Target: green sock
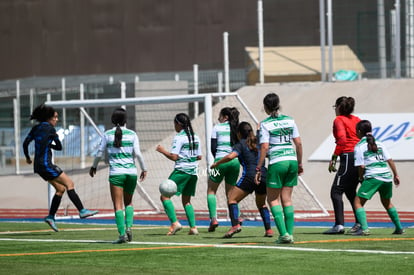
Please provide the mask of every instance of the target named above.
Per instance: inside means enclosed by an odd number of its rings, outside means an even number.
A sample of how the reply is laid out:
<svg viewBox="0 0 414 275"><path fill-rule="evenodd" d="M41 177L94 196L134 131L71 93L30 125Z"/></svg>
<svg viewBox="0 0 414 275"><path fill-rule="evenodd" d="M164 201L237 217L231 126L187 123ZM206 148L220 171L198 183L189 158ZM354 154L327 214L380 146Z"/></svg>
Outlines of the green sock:
<svg viewBox="0 0 414 275"><path fill-rule="evenodd" d="M134 210L133 206L130 205L125 208L125 213L126 227L129 228L133 226Z"/></svg>
<svg viewBox="0 0 414 275"><path fill-rule="evenodd" d="M175 209L172 201L168 199L166 201L165 199L162 203L164 207L165 212L167 215L171 223L173 223L177 222L177 219Z"/></svg>
<svg viewBox="0 0 414 275"><path fill-rule="evenodd" d="M294 208L292 204L291 206L287 206L283 208L285 218L286 228L289 235L293 235L294 227Z"/></svg>
<svg viewBox="0 0 414 275"><path fill-rule="evenodd" d="M402 228L399 217L398 213L395 207L393 207L389 209L388 208L387 212L392 221L396 227L397 230L401 230Z"/></svg>
<svg viewBox="0 0 414 275"><path fill-rule="evenodd" d="M366 212L364 208L361 207L361 208L356 209L355 213L359 222L361 225L362 230L366 230L368 229L368 225L366 216Z"/></svg>
<svg viewBox="0 0 414 275"><path fill-rule="evenodd" d="M273 215L277 229L278 229L280 235L282 236L286 234L287 232L284 218L283 214L283 210L281 205L277 205L270 208Z"/></svg>
<svg viewBox="0 0 414 275"><path fill-rule="evenodd" d="M241 212L239 208L239 204L236 204L238 216L238 220L240 221Z"/></svg>
<svg viewBox="0 0 414 275"><path fill-rule="evenodd" d="M210 219L215 218L217 217L217 213L216 210L217 204L216 195L212 194L208 194L207 197L208 210L209 210Z"/></svg>
<svg viewBox="0 0 414 275"><path fill-rule="evenodd" d="M190 204L189 204L185 206L185 211L190 228L192 228L196 226L195 219L195 214L193 206Z"/></svg>
<svg viewBox="0 0 414 275"><path fill-rule="evenodd" d="M124 214L123 210L117 210L115 213L115 219L118 231L120 236L126 235L125 234L125 225Z"/></svg>

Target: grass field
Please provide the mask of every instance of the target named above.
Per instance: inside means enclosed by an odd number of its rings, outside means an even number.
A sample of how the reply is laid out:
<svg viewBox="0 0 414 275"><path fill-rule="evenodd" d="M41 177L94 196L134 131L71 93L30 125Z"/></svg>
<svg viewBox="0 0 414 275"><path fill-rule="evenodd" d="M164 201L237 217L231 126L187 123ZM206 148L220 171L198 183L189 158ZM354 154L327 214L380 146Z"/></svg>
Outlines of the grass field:
<svg viewBox="0 0 414 275"><path fill-rule="evenodd" d="M135 226L133 230L134 238L132 243L114 245L110 242L118 237L115 225L60 224L60 231L56 233L47 228L46 224L36 222L30 223L0 222L0 274L414 274L414 230L410 228L404 235L392 235L393 228L371 228L371 236L329 235L321 235L322 229L313 227L297 227L295 233L295 244L283 245L275 244L276 237L270 238L263 237L263 227L244 227L242 231L229 240L221 238L228 228L223 226L218 228L216 232L208 233L206 228L199 228L200 234L196 236L188 236L186 227L174 236L165 236L168 228L164 226Z"/></svg>

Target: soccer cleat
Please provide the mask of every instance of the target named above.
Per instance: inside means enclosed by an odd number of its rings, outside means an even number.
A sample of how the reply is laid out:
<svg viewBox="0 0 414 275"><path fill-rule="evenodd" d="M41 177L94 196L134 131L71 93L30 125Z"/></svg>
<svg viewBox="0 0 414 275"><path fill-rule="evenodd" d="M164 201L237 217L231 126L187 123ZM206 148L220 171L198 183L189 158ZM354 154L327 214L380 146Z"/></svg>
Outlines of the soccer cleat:
<svg viewBox="0 0 414 275"><path fill-rule="evenodd" d="M212 218L208 229L208 232L214 232L215 230L219 225L219 224L216 218Z"/></svg>
<svg viewBox="0 0 414 275"><path fill-rule="evenodd" d="M273 237L274 233L275 232L271 229L267 229L265 232L264 237Z"/></svg>
<svg viewBox="0 0 414 275"><path fill-rule="evenodd" d="M235 234L241 232L242 229L240 225L239 224L235 226L232 226L228 232L222 237L224 238L230 238Z"/></svg>
<svg viewBox="0 0 414 275"><path fill-rule="evenodd" d="M361 228L361 224L357 223L355 223L353 227L347 231L347 234L351 234L356 232Z"/></svg>
<svg viewBox="0 0 414 275"><path fill-rule="evenodd" d="M401 228L402 229L395 229L395 230L392 234L400 235L405 233L405 230Z"/></svg>
<svg viewBox="0 0 414 275"><path fill-rule="evenodd" d="M171 236L169 235L174 235L179 231L182 229L182 225L181 224L177 222L177 223L172 224L168 233L167 234L167 235Z"/></svg>
<svg viewBox="0 0 414 275"><path fill-rule="evenodd" d="M344 234L345 231L343 225L335 225L335 226L326 231L323 232L323 234Z"/></svg>
<svg viewBox="0 0 414 275"><path fill-rule="evenodd" d="M112 244L118 244L127 243L128 241L128 237L124 235L120 235L118 239L112 242Z"/></svg>
<svg viewBox="0 0 414 275"><path fill-rule="evenodd" d="M126 228L126 234L128 242L131 242L132 240L133 234L132 236L132 231L131 227L127 227L129 228Z"/></svg>
<svg viewBox="0 0 414 275"><path fill-rule="evenodd" d="M85 209L82 209L79 213L80 218L83 219L94 215L98 213L100 211L95 210L91 210L87 209L83 208Z"/></svg>
<svg viewBox="0 0 414 275"><path fill-rule="evenodd" d="M55 219L51 216L48 216L44 218L44 221L56 232L58 232L59 231L55 223Z"/></svg>
<svg viewBox="0 0 414 275"><path fill-rule="evenodd" d="M198 228L190 228L188 235L198 235L199 233L197 229Z"/></svg>
<svg viewBox="0 0 414 275"><path fill-rule="evenodd" d="M276 241L277 244L292 244L294 243L293 236L292 236L287 233L285 235L281 236L279 236L279 237Z"/></svg>
<svg viewBox="0 0 414 275"><path fill-rule="evenodd" d="M362 230L364 229L360 228L359 230L351 234L354 236L366 236L370 235L370 233L369 229Z"/></svg>

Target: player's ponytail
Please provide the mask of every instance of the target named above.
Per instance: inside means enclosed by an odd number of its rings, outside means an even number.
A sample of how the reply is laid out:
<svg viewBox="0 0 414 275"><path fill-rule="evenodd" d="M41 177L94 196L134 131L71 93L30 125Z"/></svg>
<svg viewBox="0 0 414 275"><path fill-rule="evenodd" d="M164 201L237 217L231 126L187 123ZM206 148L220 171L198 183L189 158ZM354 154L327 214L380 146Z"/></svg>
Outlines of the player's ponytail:
<svg viewBox="0 0 414 275"><path fill-rule="evenodd" d="M181 127L185 132L187 136L189 143L189 150L193 152L195 151L196 147L195 142L194 133L189 116L187 114L183 113L180 113L175 116L174 121L181 126Z"/></svg>
<svg viewBox="0 0 414 275"><path fill-rule="evenodd" d="M352 113L353 113L355 105L355 99L352 97L351 97L342 96L336 99L335 105L338 109L340 115L349 115Z"/></svg>
<svg viewBox="0 0 414 275"><path fill-rule="evenodd" d="M266 95L263 100L263 104L265 109L270 115L270 116L274 118L278 116L278 112L280 108L280 102L279 97L277 94L273 93L270 93Z"/></svg>
<svg viewBox="0 0 414 275"><path fill-rule="evenodd" d="M121 126L124 126L126 122L126 117L127 117L125 109L121 108L117 108L113 113L111 119L112 123L117 126L116 127L116 128L114 136L114 142L113 146L117 148L120 148L122 145L122 131Z"/></svg>
<svg viewBox="0 0 414 275"><path fill-rule="evenodd" d="M360 131L361 135L366 137L367 144L368 148L368 150L373 152L375 153L379 150L375 141L375 137L372 134L372 127L370 121L366 120L361 120L357 125L356 127L357 131Z"/></svg>
<svg viewBox="0 0 414 275"><path fill-rule="evenodd" d="M239 123L239 112L237 108L233 107L223 107L220 112L220 116L225 117L227 117L227 120L230 126L230 142L231 146L232 146L238 142L237 132L237 128Z"/></svg>
<svg viewBox="0 0 414 275"><path fill-rule="evenodd" d="M258 150L257 145L257 139L250 124L250 123L244 121L240 123L238 127L238 132L240 136L242 139L246 139L246 143L249 149L255 152L259 151Z"/></svg>

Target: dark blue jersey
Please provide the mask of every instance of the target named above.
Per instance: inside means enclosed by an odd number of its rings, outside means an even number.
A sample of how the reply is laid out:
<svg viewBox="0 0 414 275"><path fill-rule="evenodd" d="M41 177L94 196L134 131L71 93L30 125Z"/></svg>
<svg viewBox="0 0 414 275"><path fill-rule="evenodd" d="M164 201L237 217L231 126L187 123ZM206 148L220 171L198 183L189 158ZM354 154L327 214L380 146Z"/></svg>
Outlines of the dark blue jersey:
<svg viewBox="0 0 414 275"><path fill-rule="evenodd" d="M51 149L58 150L62 150L62 145L59 139L55 129L50 123L46 122L41 122L33 127L25 139L23 143L23 148L25 156L30 159L30 156L28 151L28 147L31 141L35 141L34 171L39 172L54 166L52 162L52 153Z"/></svg>
<svg viewBox="0 0 414 275"><path fill-rule="evenodd" d="M239 161L243 168L243 176L249 177L253 177L254 178L256 174L256 168L258 160L258 152L253 150L250 150L246 142L246 139L243 139L233 146L233 151L237 153Z"/></svg>
<svg viewBox="0 0 414 275"><path fill-rule="evenodd" d="M263 164L261 168L261 177L260 184L255 184L256 169L259 157L259 151L250 150L246 142L246 139L243 139L233 146L233 152L237 153L239 161L243 168L242 176L237 183L236 186L248 193L252 193L254 191L258 194L266 194L266 177L267 171Z"/></svg>

